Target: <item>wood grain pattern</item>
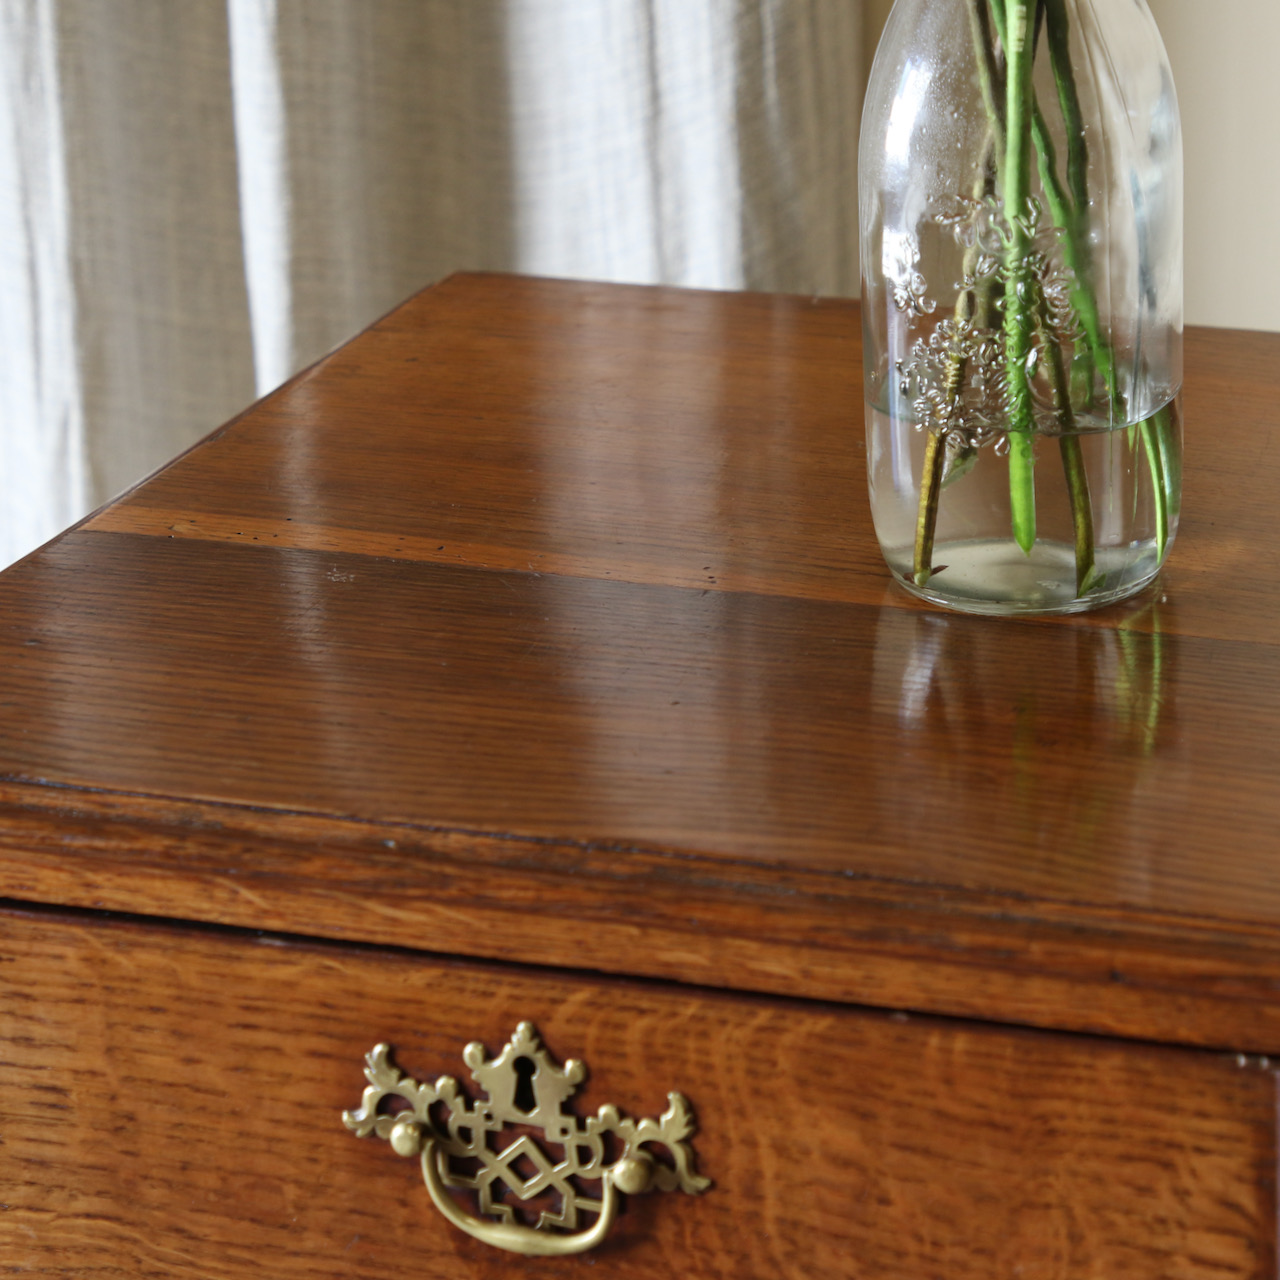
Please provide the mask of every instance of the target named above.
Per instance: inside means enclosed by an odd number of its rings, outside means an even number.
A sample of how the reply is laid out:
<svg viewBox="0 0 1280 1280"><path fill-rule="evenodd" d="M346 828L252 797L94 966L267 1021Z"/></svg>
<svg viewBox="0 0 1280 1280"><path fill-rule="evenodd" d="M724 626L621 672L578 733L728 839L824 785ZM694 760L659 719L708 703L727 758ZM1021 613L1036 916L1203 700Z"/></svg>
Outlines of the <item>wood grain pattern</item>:
<svg viewBox="0 0 1280 1280"><path fill-rule="evenodd" d="M1244 851L1268 849L1280 812L1271 763L1255 746L1280 719L1273 647L1024 625L808 601L407 564L300 552L250 554L220 545L77 533L8 578L3 627L13 659L1 677L0 770L80 785L528 837L658 848L946 883L993 879L1010 892L1049 894L1068 877L1072 894L1100 900L1112 894L1161 911L1215 908L1280 923L1280 879L1232 880L1214 855L1226 820Z"/></svg>
<svg viewBox="0 0 1280 1280"><path fill-rule="evenodd" d="M1144 1280L1273 1276L1275 1091L1272 1072L1225 1055L1135 1046L816 1005L507 969L256 937L13 912L0 915L0 1186L0 1254L6 1266L31 1275L221 1277L371 1276L484 1280L530 1275L692 1276L738 1280L1016 1275L1032 1280L1118 1275ZM436 1219L413 1164L343 1131L338 1114L359 1100L361 1056L379 1039L394 1041L401 1065L420 1078L462 1075L461 1044L476 1037L496 1052L521 1018L533 1019L557 1055L584 1057L592 1074L579 1104L585 1113L610 1100L635 1116L659 1112L671 1087L685 1091L697 1110L699 1164L716 1185L698 1200L670 1193L634 1199L600 1253L560 1262L495 1254Z"/></svg>
<svg viewBox="0 0 1280 1280"><path fill-rule="evenodd" d="M217 434L215 447L198 449L92 519L89 528L224 541L249 547L287 546L482 567L923 609L913 598L890 588L870 521L863 442L860 310L856 302L471 275L454 277L421 294ZM1191 328L1187 333L1185 407L1187 429L1183 531L1159 589L1177 608L1161 625L1187 634L1276 643L1276 603L1253 549L1269 546L1275 451L1280 445L1280 362L1275 335ZM1059 626L1150 626L1130 608L1055 620Z"/></svg>
<svg viewBox="0 0 1280 1280"><path fill-rule="evenodd" d="M743 990L817 997L1190 1044L1272 1053L1280 1035L1271 975L1280 970L1280 948L1272 928L1226 931L1195 917L1147 918L1139 931L1129 912L1107 918L1091 905L1040 901L1019 911L1002 895L855 877L834 878L777 866L723 865L640 850L525 841L391 825L70 790L55 790L58 843L49 841L50 810L29 805L29 788L0 788L0 849L16 899L242 924L448 953L645 975Z"/></svg>
<svg viewBox="0 0 1280 1280"><path fill-rule="evenodd" d="M1206 1045L1280 1051L1277 725L1280 701L1274 591L1247 558L1267 544L1280 376L1277 338L1198 330L1188 340L1186 527L1160 590L1131 605L1061 622L995 622L928 611L889 585L868 527L860 440L857 306L839 303L468 276L428 291L74 532L0 576L0 893L8 896L550 963Z"/></svg>
<svg viewBox="0 0 1280 1280"><path fill-rule="evenodd" d="M221 895L194 883L189 863L143 853L173 817L160 818L119 855L119 877L67 835L67 793L42 794L56 829L7 838L8 895L421 945L472 953L492 945L466 914L441 938L437 894L442 867L462 858L456 907L477 895L465 862L489 838L505 870L485 877L484 897L497 909L527 911L531 874L565 917L593 925L541 945L588 966L880 1002L887 993L867 979L867 952L884 951L883 969L938 930L960 933L964 907L974 923L953 993L926 968L892 1004L1271 1051L1280 1038L1265 925L1278 915L1269 863L1233 880L1218 835L1226 822L1250 848L1267 848L1275 804L1269 759L1220 730L1224 715L1266 732L1269 651L1247 645L1230 652L1196 639L1024 625L995 630L980 620L799 601L724 596L293 553L260 555L179 541L78 534L12 575L3 626L16 659L0 672L0 766L36 778L213 803L179 816L180 831L233 821L225 805L376 819L386 838L419 850L384 881L365 852L337 851L326 879L351 889L316 903L301 874L262 877L254 843L212 850ZM601 922L635 929L658 868L672 890L680 947L618 949ZM1077 903L1118 901L1132 912L1066 911L1074 935L1051 947L1047 929L1014 930L1010 901L1063 898L1066 883ZM772 977L730 955L777 937L792 956ZM42 884L34 871L51 860L81 862L84 885ZM733 894L748 864L803 874L807 893L763 875ZM144 862L170 881L170 902L157 904L137 873ZM1048 999L1035 983L1065 975L1081 987L1071 1000ZM1020 993L991 1000L973 972L979 965ZM1208 903L1239 922L1231 935L1196 921ZM882 879L897 913L865 903L867 877ZM570 875L566 849L606 851ZM1020 677L1010 688L1003 673L1013 644ZM1209 1001L1198 1030L1185 1002ZM539 925L523 943L538 955ZM1250 792L1253 810L1230 812ZM922 904L921 881L939 890Z"/></svg>
<svg viewBox="0 0 1280 1280"><path fill-rule="evenodd" d="M831 513L866 506L860 440L860 353L856 314L843 303L468 275L430 289L218 435L216 448L197 451L91 521L91 528L431 560L447 565L848 599L847 575L862 575L871 593L883 592L884 573L858 546L857 528L832 521Z"/></svg>

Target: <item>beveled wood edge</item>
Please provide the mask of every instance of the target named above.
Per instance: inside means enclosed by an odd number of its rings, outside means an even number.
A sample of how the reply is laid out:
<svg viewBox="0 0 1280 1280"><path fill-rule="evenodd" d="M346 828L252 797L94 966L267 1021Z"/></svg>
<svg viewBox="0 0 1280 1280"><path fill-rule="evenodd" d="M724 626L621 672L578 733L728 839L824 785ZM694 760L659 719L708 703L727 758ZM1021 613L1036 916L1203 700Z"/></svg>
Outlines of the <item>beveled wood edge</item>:
<svg viewBox="0 0 1280 1280"><path fill-rule="evenodd" d="M577 845L13 782L0 784L0 897L20 903L121 912L481 959L539 965L1191 1046L1280 1055L1280 938L1268 927L977 892L969 889L806 872L664 850ZM555 918L555 929L540 928L543 914Z"/></svg>

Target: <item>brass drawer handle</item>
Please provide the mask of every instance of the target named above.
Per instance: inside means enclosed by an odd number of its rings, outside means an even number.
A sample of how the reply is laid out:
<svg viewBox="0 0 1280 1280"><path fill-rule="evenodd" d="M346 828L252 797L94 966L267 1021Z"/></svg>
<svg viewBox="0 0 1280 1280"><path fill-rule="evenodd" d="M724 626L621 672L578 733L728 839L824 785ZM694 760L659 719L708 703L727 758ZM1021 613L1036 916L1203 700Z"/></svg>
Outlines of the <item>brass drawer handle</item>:
<svg viewBox="0 0 1280 1280"><path fill-rule="evenodd" d="M366 1058L367 1082L359 1110L343 1113L344 1125L361 1137L375 1135L389 1140L398 1155L420 1157L424 1180L434 1204L452 1225L494 1247L526 1255L559 1256L587 1251L605 1238L617 1214L620 1193L629 1195L657 1189L699 1194L712 1184L693 1170L693 1153L686 1141L695 1130L690 1106L680 1093L668 1093L668 1108L659 1119L630 1120L609 1104L585 1119L564 1113L564 1106L586 1076L585 1064L573 1059L558 1067L542 1045L532 1024L523 1021L501 1053L491 1061L480 1042L468 1043L462 1055L484 1096L472 1101L452 1077L442 1076L431 1086L408 1077L391 1063L389 1046L380 1043ZM514 1207L550 1192L558 1194L559 1208L542 1208L533 1226L516 1220ZM489 1137L509 1125L521 1127L523 1134L499 1150L492 1150ZM450 1195L449 1188L474 1191L479 1215L468 1214ZM563 1156L553 1160L529 1131L540 1128L546 1143L562 1148ZM600 1182L600 1198L585 1195L574 1182ZM644 1148L648 1143L666 1148L672 1163L664 1163ZM394 1114L379 1110L392 1097L407 1105ZM608 1134L621 1149L610 1157L606 1142ZM587 1228L579 1228L583 1214L596 1218ZM467 1161L471 1171L463 1172L451 1163ZM503 1198L503 1186L515 1201Z"/></svg>

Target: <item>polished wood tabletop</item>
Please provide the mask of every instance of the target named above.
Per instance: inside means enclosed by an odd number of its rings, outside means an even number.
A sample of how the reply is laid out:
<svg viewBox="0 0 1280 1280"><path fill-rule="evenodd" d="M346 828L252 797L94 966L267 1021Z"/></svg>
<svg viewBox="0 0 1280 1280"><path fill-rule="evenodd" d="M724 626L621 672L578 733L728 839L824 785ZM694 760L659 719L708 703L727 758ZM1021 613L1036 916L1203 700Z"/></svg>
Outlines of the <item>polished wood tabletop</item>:
<svg viewBox="0 0 1280 1280"><path fill-rule="evenodd" d="M1158 584L1124 606L1065 619L998 620L948 614L919 603L889 582L869 521L863 445L859 307L854 302L465 275L428 289L75 529L0 575L0 896L118 911L1235 1049L1280 1050L1280 599L1273 522L1280 477L1280 336L1194 329L1187 333L1185 483L1181 532Z"/></svg>

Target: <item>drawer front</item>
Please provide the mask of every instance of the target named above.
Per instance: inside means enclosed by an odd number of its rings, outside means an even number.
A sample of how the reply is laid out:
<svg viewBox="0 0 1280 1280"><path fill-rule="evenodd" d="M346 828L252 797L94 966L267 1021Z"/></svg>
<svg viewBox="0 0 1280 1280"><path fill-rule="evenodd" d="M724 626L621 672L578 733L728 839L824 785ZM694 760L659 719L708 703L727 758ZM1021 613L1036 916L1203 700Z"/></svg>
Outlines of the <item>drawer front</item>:
<svg viewBox="0 0 1280 1280"><path fill-rule="evenodd" d="M205 931L12 912L0 920L0 1267L36 1275L106 1276L471 1278L525 1276L791 1278L1148 1278L1275 1276L1275 1094L1271 1072L1233 1057L855 1010ZM611 1101L633 1117L659 1115L672 1088L684 1092L697 1114L697 1165L715 1184L701 1197L672 1192L630 1197L604 1244L574 1259L526 1258L492 1249L443 1222L431 1205L416 1164L344 1129L340 1113L361 1101L363 1056L380 1040L394 1044L398 1064L421 1081L453 1074L473 1090L460 1051L473 1038L495 1054L526 1018L557 1057L584 1059L590 1073L573 1106L583 1116Z"/></svg>

